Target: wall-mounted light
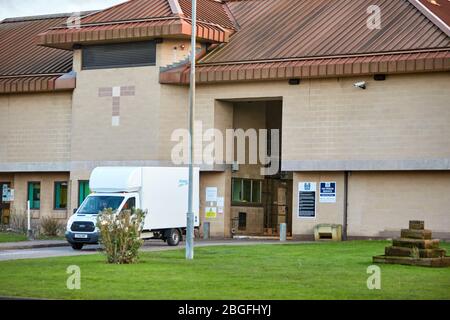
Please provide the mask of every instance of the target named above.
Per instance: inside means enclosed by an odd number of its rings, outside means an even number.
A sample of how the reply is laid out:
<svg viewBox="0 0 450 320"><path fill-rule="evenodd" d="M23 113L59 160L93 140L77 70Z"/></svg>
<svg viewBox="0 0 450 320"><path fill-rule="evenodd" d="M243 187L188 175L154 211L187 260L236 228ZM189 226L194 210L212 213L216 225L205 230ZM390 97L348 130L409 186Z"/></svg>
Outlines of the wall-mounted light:
<svg viewBox="0 0 450 320"><path fill-rule="evenodd" d="M301 80L297 78L292 78L294 79L289 79L289 85L299 85L301 81Z"/></svg>
<svg viewBox="0 0 450 320"><path fill-rule="evenodd" d="M365 81L360 81L362 82L358 82L354 83L354 87L359 88L365 90L367 87L367 85Z"/></svg>

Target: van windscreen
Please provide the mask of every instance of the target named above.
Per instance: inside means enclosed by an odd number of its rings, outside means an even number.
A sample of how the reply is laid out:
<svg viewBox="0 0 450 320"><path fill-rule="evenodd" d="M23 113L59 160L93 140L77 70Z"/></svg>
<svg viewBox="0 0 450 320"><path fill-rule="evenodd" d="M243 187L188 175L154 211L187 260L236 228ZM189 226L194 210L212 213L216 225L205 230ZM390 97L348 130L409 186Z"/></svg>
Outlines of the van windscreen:
<svg viewBox="0 0 450 320"><path fill-rule="evenodd" d="M89 196L86 200L78 210L78 214L97 214L105 209L117 210L124 199L124 197L114 196Z"/></svg>

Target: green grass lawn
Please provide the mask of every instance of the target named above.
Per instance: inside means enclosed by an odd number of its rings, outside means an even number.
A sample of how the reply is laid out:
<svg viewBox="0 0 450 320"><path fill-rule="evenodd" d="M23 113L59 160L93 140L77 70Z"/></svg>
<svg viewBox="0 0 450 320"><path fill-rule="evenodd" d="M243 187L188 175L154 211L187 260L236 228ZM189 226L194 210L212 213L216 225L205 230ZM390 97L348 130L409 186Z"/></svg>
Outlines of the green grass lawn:
<svg viewBox="0 0 450 320"><path fill-rule="evenodd" d="M366 284L368 276L366 272L368 266L372 264L372 256L383 253L384 247L389 243L384 241L360 241L358 242L241 246L205 247L196 249L196 260L188 262L184 260L184 250L143 253L139 264L131 265L109 265L105 263L105 257L100 254L84 256L0 262L0 296L12 296L67 299L450 299L450 269L438 269L393 265L381 265L382 290L368 290ZM81 269L81 290L70 291L66 287L66 268L70 265L78 265ZM450 249L449 243L443 245L446 249Z"/></svg>
<svg viewBox="0 0 450 320"><path fill-rule="evenodd" d="M24 234L9 232L0 232L0 243L13 242L17 242L26 241L28 240L26 235ZM63 240L66 239L62 236L49 236L41 235L35 240Z"/></svg>
<svg viewBox="0 0 450 320"><path fill-rule="evenodd" d="M26 235L8 232L0 232L0 243L11 242L13 242L26 241L27 239Z"/></svg>

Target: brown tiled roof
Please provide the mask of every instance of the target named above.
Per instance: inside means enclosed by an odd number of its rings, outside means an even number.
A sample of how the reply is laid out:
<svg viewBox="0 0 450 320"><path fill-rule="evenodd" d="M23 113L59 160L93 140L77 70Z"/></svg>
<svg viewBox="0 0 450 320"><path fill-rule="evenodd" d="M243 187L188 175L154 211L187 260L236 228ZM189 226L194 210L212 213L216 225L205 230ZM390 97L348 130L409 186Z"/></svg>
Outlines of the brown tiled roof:
<svg viewBox="0 0 450 320"><path fill-rule="evenodd" d="M190 37L191 33L191 5L189 0L131 0L83 18L82 17L80 28L72 28L61 26L52 29L39 35L37 42L41 45L59 48L70 49L75 44L86 44L116 41L133 41L157 37L167 36ZM213 0L198 0L198 24L197 37L202 40L212 42L227 42L229 35L234 31L234 25L227 13L223 4ZM180 8L181 12L174 11L174 7Z"/></svg>
<svg viewBox="0 0 450 320"><path fill-rule="evenodd" d="M417 0L419 1L432 12L449 26L450 26L450 1L448 0Z"/></svg>
<svg viewBox="0 0 450 320"><path fill-rule="evenodd" d="M41 16L18 18L6 19L0 22L0 93L50 91L55 90L59 87L56 84L57 79L72 69L72 52L37 46L34 41L36 35L50 28L62 24L70 15L68 14L61 14L57 15Z"/></svg>
<svg viewBox="0 0 450 320"><path fill-rule="evenodd" d="M450 48L450 38L428 19L407 0L280 0L250 0L228 2L227 4L241 28L231 37L229 42L203 59L202 63L217 63L237 61L254 61L259 60L333 56L340 55L361 55L373 53L438 49L443 48ZM381 30L371 30L367 26L368 13L367 8L371 5L378 5L381 9L382 19Z"/></svg>
<svg viewBox="0 0 450 320"><path fill-rule="evenodd" d="M226 7L222 2L213 0L197 0L197 18L199 21L203 21L217 24L229 29L235 29L236 27L232 19L227 12ZM192 4L191 0L178 0L183 13L186 17L191 18L192 8Z"/></svg>
<svg viewBox="0 0 450 320"><path fill-rule="evenodd" d="M167 0L131 0L106 9L92 15L85 17L81 20L81 24L90 23L96 23L133 20L155 17L167 17L172 15L171 8Z"/></svg>
<svg viewBox="0 0 450 320"><path fill-rule="evenodd" d="M72 66L72 52L70 52L37 46L34 42L36 35L60 24L64 22L68 17L62 18L58 16L54 19L51 15L50 18L42 17L29 18L23 19L9 19L5 20L0 23L0 77L7 76L46 74L62 74L71 70Z"/></svg>
<svg viewBox="0 0 450 320"><path fill-rule="evenodd" d="M161 17L167 17L175 15L170 6L169 0L130 0L82 19L82 23L94 23L131 20ZM214 0L197 0L197 20L220 25L223 27L233 29L234 25L227 14L222 3ZM191 4L191 0L178 0L179 5L185 17L190 18L192 9Z"/></svg>
<svg viewBox="0 0 450 320"><path fill-rule="evenodd" d="M230 0L226 2L231 14L236 20L239 27L238 31L231 36L229 42L221 45L199 61L197 68L197 79L198 83L254 80L283 79L294 77L304 78L364 75L379 73L393 73L443 71L450 71L450 37L436 24L425 15L408 0L314 0ZM161 73L160 81L164 83L189 83L189 65L182 68L178 68ZM378 5L381 9L382 19L381 29L371 30L367 27L368 14L367 9L369 5Z"/></svg>

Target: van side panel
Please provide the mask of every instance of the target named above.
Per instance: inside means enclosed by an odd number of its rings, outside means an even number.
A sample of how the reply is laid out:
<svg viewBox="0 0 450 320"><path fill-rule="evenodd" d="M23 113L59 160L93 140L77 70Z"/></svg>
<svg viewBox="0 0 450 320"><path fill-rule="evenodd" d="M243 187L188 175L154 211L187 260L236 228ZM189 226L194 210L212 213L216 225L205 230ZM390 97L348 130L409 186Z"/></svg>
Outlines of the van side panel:
<svg viewBox="0 0 450 320"><path fill-rule="evenodd" d="M147 210L147 214L144 225L144 230L152 230L174 228L186 228L186 215L188 207L188 168L153 168L149 167L147 168L142 168L142 184L141 195L142 209ZM194 168L194 205L195 226L199 226L199 168Z"/></svg>

